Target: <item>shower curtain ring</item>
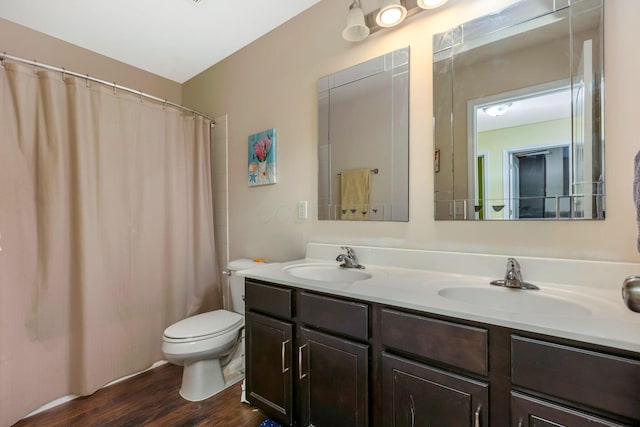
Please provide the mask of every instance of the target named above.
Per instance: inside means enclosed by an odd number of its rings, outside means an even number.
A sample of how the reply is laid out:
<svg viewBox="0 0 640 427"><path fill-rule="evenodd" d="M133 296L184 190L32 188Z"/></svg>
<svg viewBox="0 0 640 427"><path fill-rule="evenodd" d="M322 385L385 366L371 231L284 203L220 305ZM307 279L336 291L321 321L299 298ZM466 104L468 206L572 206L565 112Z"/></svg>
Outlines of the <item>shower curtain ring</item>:
<svg viewBox="0 0 640 427"><path fill-rule="evenodd" d="M143 103L143 92L141 91L139 91L140 103Z"/></svg>
<svg viewBox="0 0 640 427"><path fill-rule="evenodd" d="M89 81L89 76L87 73L86 76L85 83L87 88L91 87L90 86Z"/></svg>
<svg viewBox="0 0 640 427"><path fill-rule="evenodd" d="M35 60L33 60L34 72L34 74L37 74L38 73L37 66L37 61Z"/></svg>
<svg viewBox="0 0 640 427"><path fill-rule="evenodd" d="M62 81L64 82L66 78L66 70L64 67L62 70Z"/></svg>
<svg viewBox="0 0 640 427"><path fill-rule="evenodd" d="M167 100L168 99L164 99L163 105L162 109L163 107L163 110L166 110Z"/></svg>

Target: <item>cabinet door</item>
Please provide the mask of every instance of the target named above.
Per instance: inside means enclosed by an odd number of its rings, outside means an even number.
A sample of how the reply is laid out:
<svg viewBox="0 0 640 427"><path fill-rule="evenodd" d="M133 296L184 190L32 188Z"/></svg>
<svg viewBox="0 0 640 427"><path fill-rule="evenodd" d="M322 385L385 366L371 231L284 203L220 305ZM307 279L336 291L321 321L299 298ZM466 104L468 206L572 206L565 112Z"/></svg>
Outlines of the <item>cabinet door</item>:
<svg viewBox="0 0 640 427"><path fill-rule="evenodd" d="M621 427L623 425L572 409L560 406L524 395L516 392L511 392L511 401L512 427L518 427L603 427Z"/></svg>
<svg viewBox="0 0 640 427"><path fill-rule="evenodd" d="M369 414L368 397L368 345L360 344L301 327L298 354L301 397L301 418L303 426L328 427L367 427Z"/></svg>
<svg viewBox="0 0 640 427"><path fill-rule="evenodd" d="M383 352L382 361L382 396L383 426L396 427L440 426L455 427L474 427L489 426L488 401L488 384L438 369L423 364Z"/></svg>
<svg viewBox="0 0 640 427"><path fill-rule="evenodd" d="M292 388L293 384L292 361L291 357L293 346L293 324L247 311L245 319L246 369L246 385L247 399L251 404L285 425L291 425L293 421L293 411Z"/></svg>

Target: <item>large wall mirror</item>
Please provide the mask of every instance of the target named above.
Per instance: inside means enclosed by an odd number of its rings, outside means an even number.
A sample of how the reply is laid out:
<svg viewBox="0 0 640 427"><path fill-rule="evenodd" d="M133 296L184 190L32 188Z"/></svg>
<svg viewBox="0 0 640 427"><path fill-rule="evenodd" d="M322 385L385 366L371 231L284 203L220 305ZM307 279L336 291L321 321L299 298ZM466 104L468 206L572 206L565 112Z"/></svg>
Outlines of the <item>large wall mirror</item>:
<svg viewBox="0 0 640 427"><path fill-rule="evenodd" d="M603 102L603 0L521 0L500 11L466 23L434 36L433 78L434 94L435 180L435 220L605 219L604 178Z"/></svg>
<svg viewBox="0 0 640 427"><path fill-rule="evenodd" d="M408 159L409 153L409 47L386 54L322 78L318 82L319 161L318 178L318 220L408 221L409 185Z"/></svg>

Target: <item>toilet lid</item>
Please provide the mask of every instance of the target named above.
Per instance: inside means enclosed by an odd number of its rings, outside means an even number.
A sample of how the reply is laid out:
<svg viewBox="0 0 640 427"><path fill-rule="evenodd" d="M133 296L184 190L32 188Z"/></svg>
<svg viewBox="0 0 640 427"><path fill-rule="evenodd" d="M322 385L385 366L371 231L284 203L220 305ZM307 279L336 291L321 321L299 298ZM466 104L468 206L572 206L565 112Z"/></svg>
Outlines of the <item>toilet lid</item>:
<svg viewBox="0 0 640 427"><path fill-rule="evenodd" d="M164 336L168 338L180 339L195 338L206 336L213 336L225 333L231 330L236 329L243 323L243 316L237 313L224 310L217 310L210 312L204 313L193 316L180 321L168 327L164 332Z"/></svg>

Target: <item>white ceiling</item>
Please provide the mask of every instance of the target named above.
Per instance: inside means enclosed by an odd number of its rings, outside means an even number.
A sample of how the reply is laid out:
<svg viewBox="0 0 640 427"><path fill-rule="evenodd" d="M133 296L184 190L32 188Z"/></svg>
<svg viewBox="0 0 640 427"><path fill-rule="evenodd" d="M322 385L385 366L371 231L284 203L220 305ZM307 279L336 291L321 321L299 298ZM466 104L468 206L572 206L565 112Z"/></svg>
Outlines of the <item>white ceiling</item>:
<svg viewBox="0 0 640 427"><path fill-rule="evenodd" d="M220 61L315 4L318 0L203 0L196 4L191 0L0 0L0 17L177 82L182 83ZM2 45L0 48L11 54L10 45Z"/></svg>
<svg viewBox="0 0 640 427"><path fill-rule="evenodd" d="M535 95L529 95L519 99L493 102L489 105L492 105L509 102L511 106L504 115L496 117L489 116L481 109L478 110L477 117L477 130L480 132L518 126L534 123L570 117L572 103L571 90L569 89L542 94Z"/></svg>

